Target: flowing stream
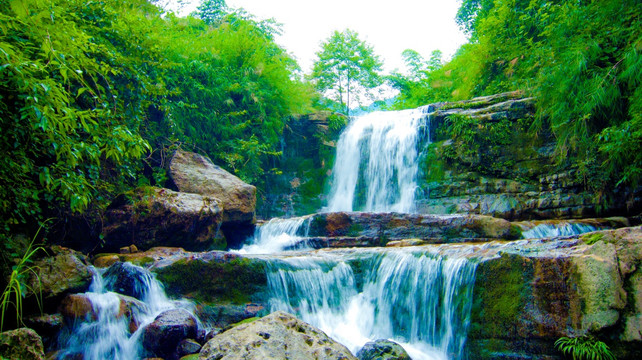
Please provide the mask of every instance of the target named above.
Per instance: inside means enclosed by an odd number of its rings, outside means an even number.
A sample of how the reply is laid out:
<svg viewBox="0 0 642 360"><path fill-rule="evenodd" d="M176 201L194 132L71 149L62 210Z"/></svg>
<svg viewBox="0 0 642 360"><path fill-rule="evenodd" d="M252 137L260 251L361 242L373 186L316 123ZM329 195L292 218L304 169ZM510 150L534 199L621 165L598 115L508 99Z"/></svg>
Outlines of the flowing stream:
<svg viewBox="0 0 642 360"><path fill-rule="evenodd" d="M417 144L421 137L421 130L426 128L428 106L415 109L396 111L377 111L355 118L343 132L337 144L337 154L333 172L328 204L324 210L329 212L346 211L364 211L373 212L390 211L410 213L415 210L415 194L417 187L418 159Z"/></svg>
<svg viewBox="0 0 642 360"><path fill-rule="evenodd" d="M59 352L58 359L77 358L77 356L85 360L104 360L108 359L123 360L139 359L144 356L141 341L142 329L154 320L157 315L164 311L179 308L191 310L193 305L186 301L172 301L168 299L161 285L149 271L129 263L122 264L135 279L133 290L139 300L110 291L114 287L116 279L108 277L103 279L103 271L95 270L92 284L88 292L84 294L90 301L93 311L84 319L80 319L73 323L66 326L60 334L58 342L63 350ZM122 299L132 302L132 315L138 323L138 330L130 332L130 319L122 314Z"/></svg>
<svg viewBox="0 0 642 360"><path fill-rule="evenodd" d="M271 296L269 302L271 310L282 310L295 314L305 321L318 327L355 353L368 341L384 338L393 340L401 344L414 360L433 360L462 359L470 315L475 269L475 264L464 257L446 257L421 250L388 249L384 250L364 250L342 254L335 252L322 252L279 258L270 262L268 273L268 284Z"/></svg>

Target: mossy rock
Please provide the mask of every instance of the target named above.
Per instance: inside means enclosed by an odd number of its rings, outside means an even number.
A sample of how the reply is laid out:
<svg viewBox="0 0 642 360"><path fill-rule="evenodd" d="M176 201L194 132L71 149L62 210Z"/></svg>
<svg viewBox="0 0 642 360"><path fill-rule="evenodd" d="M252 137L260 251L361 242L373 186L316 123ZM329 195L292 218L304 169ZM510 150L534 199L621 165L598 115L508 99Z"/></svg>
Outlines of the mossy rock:
<svg viewBox="0 0 642 360"><path fill-rule="evenodd" d="M267 279L264 268L264 264L261 260L239 257L228 260L213 260L207 261L200 259L181 259L168 266L153 270L157 273L157 278L165 285L166 291L171 297L188 297L204 303L225 303L242 304L253 301L265 291L267 286Z"/></svg>

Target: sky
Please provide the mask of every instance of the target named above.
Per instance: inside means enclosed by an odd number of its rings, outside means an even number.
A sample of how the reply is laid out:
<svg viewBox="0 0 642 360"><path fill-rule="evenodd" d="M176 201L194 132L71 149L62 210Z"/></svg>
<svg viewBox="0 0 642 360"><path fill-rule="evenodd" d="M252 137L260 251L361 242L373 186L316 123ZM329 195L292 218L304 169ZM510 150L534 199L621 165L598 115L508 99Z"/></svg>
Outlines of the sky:
<svg viewBox="0 0 642 360"><path fill-rule="evenodd" d="M314 1L296 0L226 0L227 5L235 9L242 8L259 19L273 18L282 25L283 34L277 38L277 42L296 58L304 73L309 74L317 53L321 49L320 44L328 39L335 30L341 31L348 29L358 32L359 38L373 47L374 51L384 61L384 70L388 72L397 69L403 71L404 67L401 54L404 49L412 49L418 52L428 61L433 50L441 50L446 61L466 41L466 37L459 29L454 19L461 0L318 0ZM198 5L198 0L194 0L183 11L187 13Z"/></svg>

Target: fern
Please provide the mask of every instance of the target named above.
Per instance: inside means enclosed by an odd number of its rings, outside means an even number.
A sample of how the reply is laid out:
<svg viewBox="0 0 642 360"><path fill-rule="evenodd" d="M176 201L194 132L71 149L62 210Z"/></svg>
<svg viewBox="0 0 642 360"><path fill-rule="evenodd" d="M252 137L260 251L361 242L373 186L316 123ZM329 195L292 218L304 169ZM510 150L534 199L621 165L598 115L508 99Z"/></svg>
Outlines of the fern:
<svg viewBox="0 0 642 360"><path fill-rule="evenodd" d="M573 338L565 337L559 338L555 343L555 347L562 352L565 356L569 356L574 360L617 360L606 344L590 336L582 336Z"/></svg>

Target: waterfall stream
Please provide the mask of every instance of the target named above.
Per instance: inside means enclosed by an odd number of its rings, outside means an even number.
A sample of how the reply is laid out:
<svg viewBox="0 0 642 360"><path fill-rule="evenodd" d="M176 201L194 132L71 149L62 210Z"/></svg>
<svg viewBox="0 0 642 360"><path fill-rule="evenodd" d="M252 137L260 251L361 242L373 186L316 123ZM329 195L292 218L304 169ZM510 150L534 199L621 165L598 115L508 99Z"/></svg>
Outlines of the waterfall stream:
<svg viewBox="0 0 642 360"><path fill-rule="evenodd" d="M157 315L164 311L179 308L192 309L192 304L186 301L172 301L167 298L161 285L149 271L129 263L123 263L124 267L136 275L134 290L137 294L140 301L109 290L114 284L114 278L103 278L103 271L94 269L93 281L88 292L84 294L90 301L92 309L91 313L84 319L79 319L64 328L59 337L58 341L62 349L56 358L63 359L80 357L85 360L104 360L108 359L123 360L139 359L144 355L141 343L141 333L143 328L154 320ZM123 300L134 301L133 312L138 324L138 330L131 332L129 319L122 314L123 306Z"/></svg>
<svg viewBox="0 0 642 360"><path fill-rule="evenodd" d="M346 256L326 254L287 257L271 261L268 272L268 284L270 291L270 309L287 311L316 326L346 346L354 353L368 341L384 338L401 343L414 360L431 360L462 359L470 315L475 268L475 264L462 257L445 257L419 250L390 249L381 251L371 250L358 251Z"/></svg>
<svg viewBox="0 0 642 360"><path fill-rule="evenodd" d="M332 175L331 189L326 210L330 212L343 211L377 211L413 212L415 208L414 200L417 186L418 160L417 142L420 138L420 130L427 120L427 106L415 109L396 111L378 111L355 118L343 132L337 144L337 155Z"/></svg>

